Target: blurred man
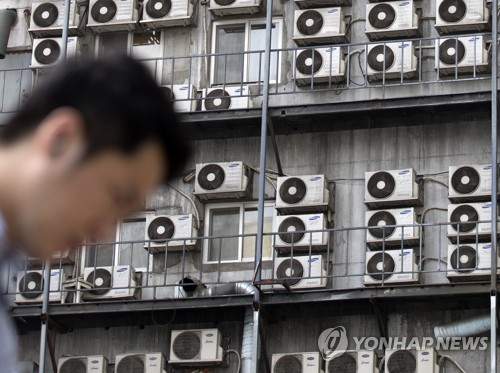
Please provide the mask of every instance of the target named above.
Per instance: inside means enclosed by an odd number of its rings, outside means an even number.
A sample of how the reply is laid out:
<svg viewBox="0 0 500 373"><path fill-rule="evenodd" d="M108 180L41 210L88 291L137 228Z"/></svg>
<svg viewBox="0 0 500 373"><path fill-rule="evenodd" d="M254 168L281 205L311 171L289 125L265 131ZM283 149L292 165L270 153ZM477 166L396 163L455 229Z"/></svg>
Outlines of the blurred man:
<svg viewBox="0 0 500 373"><path fill-rule="evenodd" d="M171 104L143 66L127 57L122 56L100 61L73 61L57 68L48 81L37 90L6 127L0 128L0 269L15 257L21 248L26 255L47 259L57 251L82 244L87 237L103 237L117 220L126 216L142 206L147 195L157 186L176 176L183 168L189 155L189 147L182 134ZM0 295L0 334L3 345L0 351L0 373L12 373L16 371L17 356L15 331L7 312L6 298Z"/></svg>

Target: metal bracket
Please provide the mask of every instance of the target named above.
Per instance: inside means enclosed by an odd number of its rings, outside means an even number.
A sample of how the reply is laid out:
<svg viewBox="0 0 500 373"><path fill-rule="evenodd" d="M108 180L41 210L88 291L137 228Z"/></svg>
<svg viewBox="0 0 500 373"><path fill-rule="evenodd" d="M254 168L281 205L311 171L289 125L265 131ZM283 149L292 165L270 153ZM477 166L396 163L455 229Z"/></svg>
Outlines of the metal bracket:
<svg viewBox="0 0 500 373"><path fill-rule="evenodd" d="M277 166L277 168L279 176L284 176L278 148L276 140L273 122L270 114L268 111L267 116L267 123L269 131L269 134L271 138L274 153Z"/></svg>

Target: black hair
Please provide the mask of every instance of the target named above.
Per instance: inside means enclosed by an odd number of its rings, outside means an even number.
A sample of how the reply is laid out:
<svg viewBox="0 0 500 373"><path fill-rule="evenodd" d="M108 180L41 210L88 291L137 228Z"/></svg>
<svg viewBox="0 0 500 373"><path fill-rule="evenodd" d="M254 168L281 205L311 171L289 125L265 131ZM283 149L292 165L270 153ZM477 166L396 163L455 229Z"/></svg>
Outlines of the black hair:
<svg viewBox="0 0 500 373"><path fill-rule="evenodd" d="M0 142L5 144L12 143L34 131L39 124L52 112L58 108L69 107L78 111L83 118L87 140L86 159L102 151L115 149L127 154L131 154L147 141L156 141L164 151L168 166L165 181L179 175L184 168L190 156L190 148L173 107L172 103L155 81L145 66L126 55L113 55L100 60L81 59L68 61L56 67L37 89L31 95L23 106L0 132Z"/></svg>

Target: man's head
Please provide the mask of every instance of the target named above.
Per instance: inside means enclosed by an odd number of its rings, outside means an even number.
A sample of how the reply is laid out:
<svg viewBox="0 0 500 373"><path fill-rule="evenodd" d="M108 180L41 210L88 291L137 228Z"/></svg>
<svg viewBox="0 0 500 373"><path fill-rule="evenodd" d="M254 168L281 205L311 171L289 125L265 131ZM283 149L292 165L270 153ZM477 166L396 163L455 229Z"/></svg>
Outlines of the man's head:
<svg viewBox="0 0 500 373"><path fill-rule="evenodd" d="M72 61L60 67L30 98L24 106L0 132L0 210L6 221L9 238L24 247L30 255L47 257L56 251L79 244L85 239L104 235L117 220L126 216L142 205L146 196L158 185L179 174L189 157L190 149L181 131L171 104L143 66L127 57L122 56L100 61Z"/></svg>

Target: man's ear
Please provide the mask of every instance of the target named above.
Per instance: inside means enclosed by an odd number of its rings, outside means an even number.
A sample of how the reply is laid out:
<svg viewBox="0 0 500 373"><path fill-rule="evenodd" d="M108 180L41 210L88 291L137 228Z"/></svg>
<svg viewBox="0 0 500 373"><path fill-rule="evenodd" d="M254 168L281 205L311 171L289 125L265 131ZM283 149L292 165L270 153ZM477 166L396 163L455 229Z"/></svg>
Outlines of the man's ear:
<svg viewBox="0 0 500 373"><path fill-rule="evenodd" d="M86 144L84 132L84 123L81 115L77 110L67 107L62 107L51 112L42 122L38 127L34 135L34 141L37 154L53 161L65 161L70 162L77 159L82 156Z"/></svg>

